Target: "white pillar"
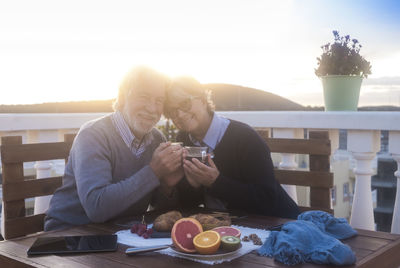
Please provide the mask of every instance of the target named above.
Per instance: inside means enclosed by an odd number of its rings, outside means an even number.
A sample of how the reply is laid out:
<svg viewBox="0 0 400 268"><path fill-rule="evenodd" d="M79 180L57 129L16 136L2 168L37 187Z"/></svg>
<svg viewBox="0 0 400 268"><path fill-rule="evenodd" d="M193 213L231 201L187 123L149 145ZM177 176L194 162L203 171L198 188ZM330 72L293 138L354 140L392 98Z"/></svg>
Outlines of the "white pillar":
<svg viewBox="0 0 400 268"><path fill-rule="evenodd" d="M3 238L5 237L5 231L4 233L5 227L4 212L4 202L2 201L1 217L0 222L0 232Z"/></svg>
<svg viewBox="0 0 400 268"><path fill-rule="evenodd" d="M35 165L37 178L35 179L39 179L51 177L52 166L51 162L47 161L37 161ZM40 214L45 213L49 206L50 198L51 200L52 195L49 195L45 196L35 197L34 212L34 214Z"/></svg>
<svg viewBox="0 0 400 268"><path fill-rule="evenodd" d="M391 230L392 233L400 234L400 131L390 131L389 134L389 153L391 153L393 158L397 163L397 170L394 174L397 178L397 185L396 198L395 200L393 216Z"/></svg>
<svg viewBox="0 0 400 268"><path fill-rule="evenodd" d="M348 135L348 149L352 154L356 162L356 168L354 169L355 179L356 179L354 196L353 200L351 218L350 223L352 227L361 229L374 230L375 228L372 197L371 186L371 177L374 173L372 166L372 162L380 148L380 131L374 130L349 130Z"/></svg>
<svg viewBox="0 0 400 268"><path fill-rule="evenodd" d="M52 176L52 170L54 166L55 160L50 160L48 161L39 161L35 163L36 173L37 179L46 178ZM40 130L32 136L37 139L35 142L43 143L46 142L55 142L59 141L58 139L59 135L58 133L58 129L53 129L47 130ZM34 214L38 214L45 213L48 208L50 200L52 195L47 196L35 197Z"/></svg>
<svg viewBox="0 0 400 268"><path fill-rule="evenodd" d="M302 129L275 128L274 128L273 131L273 136L274 138L303 139L304 137L304 130ZM279 168L281 169L292 170L297 169L298 165L298 164L295 160L295 154L291 154L283 153L280 155L282 156L282 160L279 164ZM296 186L294 185L282 185L282 186L291 198L297 203L298 203L297 193L296 190Z"/></svg>

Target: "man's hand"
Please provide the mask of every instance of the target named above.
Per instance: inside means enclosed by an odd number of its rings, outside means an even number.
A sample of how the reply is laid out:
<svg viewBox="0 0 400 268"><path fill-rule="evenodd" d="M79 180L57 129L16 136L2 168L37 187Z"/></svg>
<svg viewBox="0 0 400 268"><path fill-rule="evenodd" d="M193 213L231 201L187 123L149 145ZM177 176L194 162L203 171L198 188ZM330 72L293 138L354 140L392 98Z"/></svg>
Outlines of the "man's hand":
<svg viewBox="0 0 400 268"><path fill-rule="evenodd" d="M209 167L193 157L192 161L188 160L183 160L183 166L187 180L194 187L198 187L201 185L208 187L212 185L220 173L215 164L211 158L210 154L208 154L207 159L210 166Z"/></svg>
<svg viewBox="0 0 400 268"><path fill-rule="evenodd" d="M169 142L161 143L154 152L150 163L150 167L158 178L162 181L167 175L177 171L180 166L181 168L182 158L182 147L178 145L173 145ZM168 180L175 181L170 179Z"/></svg>

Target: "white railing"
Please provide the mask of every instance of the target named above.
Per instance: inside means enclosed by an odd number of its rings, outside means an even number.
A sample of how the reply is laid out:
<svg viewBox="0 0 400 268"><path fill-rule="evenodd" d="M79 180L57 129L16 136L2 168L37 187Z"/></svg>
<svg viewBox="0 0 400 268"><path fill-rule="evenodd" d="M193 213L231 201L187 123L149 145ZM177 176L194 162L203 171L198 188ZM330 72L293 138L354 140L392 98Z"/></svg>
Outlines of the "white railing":
<svg viewBox="0 0 400 268"><path fill-rule="evenodd" d="M339 147L339 129L348 129L347 149L353 157L356 164L354 169L355 187L350 224L357 228L374 230L374 224L373 203L371 189L371 177L374 173L373 164L376 154L380 149L380 130L389 130L389 152L397 163L398 169L395 173L397 180L397 190L392 227L392 233L400 233L400 122L400 112L289 112L284 111L276 112L260 112L251 111L247 112L217 112L222 115L232 119L244 122L254 127L264 127L271 128L274 137L289 138L303 137L304 129L313 130L318 129L329 130L333 154ZM7 135L23 135L23 142L41 142L62 140L63 134L77 131L84 122L105 115L97 112L96 114L0 114L0 136ZM284 168L297 168L293 155L285 155L279 165ZM292 197L296 193L292 191Z"/></svg>

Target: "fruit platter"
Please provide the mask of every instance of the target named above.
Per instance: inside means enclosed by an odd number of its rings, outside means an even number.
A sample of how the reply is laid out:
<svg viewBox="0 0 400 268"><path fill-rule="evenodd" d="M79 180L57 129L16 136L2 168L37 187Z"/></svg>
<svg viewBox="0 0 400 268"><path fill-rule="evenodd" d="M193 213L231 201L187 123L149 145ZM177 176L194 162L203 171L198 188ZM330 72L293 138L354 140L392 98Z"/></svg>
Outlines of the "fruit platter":
<svg viewBox="0 0 400 268"><path fill-rule="evenodd" d="M141 248L130 248L127 253L129 255L151 251L162 250L160 253L192 259L207 260L225 259L234 258L238 255L240 256L249 252L248 248L249 244L260 245L262 240L255 234L252 234L246 231L244 236L242 237L241 229L246 228L239 226L231 226L231 216L228 214L210 214L200 213L184 217L179 211L170 211L155 218L152 225L146 225L143 218L142 223L136 223L131 226L130 232L142 237L144 243L144 240L153 240L152 238L160 238L159 234L167 234L169 239L164 245L159 244L145 245ZM155 242L160 240L154 239Z"/></svg>
<svg viewBox="0 0 400 268"><path fill-rule="evenodd" d="M200 222L193 218L182 218L175 223L171 232L171 237L174 245L173 249L184 254L196 254L207 255L224 254L238 250L241 246L241 242L240 237L241 233L238 229L229 226L217 227L211 230L204 231Z"/></svg>

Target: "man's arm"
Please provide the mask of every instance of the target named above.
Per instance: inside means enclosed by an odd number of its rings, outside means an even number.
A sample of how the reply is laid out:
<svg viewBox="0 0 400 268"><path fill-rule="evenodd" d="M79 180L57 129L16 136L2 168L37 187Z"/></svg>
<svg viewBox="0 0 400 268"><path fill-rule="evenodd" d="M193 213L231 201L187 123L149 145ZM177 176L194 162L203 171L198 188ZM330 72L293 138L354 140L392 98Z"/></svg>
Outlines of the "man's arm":
<svg viewBox="0 0 400 268"><path fill-rule="evenodd" d="M94 222L103 222L112 218L118 215L137 202L159 186L160 182L149 165L146 165L136 173L116 183L112 181L112 161L111 150L107 148L105 138L98 135L90 131L83 131L77 137L72 151L73 167L79 198L82 205L89 219Z"/></svg>

